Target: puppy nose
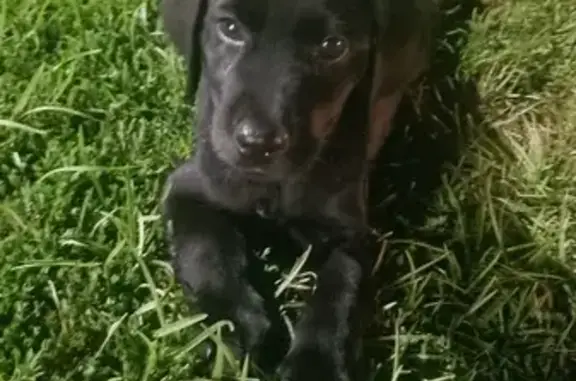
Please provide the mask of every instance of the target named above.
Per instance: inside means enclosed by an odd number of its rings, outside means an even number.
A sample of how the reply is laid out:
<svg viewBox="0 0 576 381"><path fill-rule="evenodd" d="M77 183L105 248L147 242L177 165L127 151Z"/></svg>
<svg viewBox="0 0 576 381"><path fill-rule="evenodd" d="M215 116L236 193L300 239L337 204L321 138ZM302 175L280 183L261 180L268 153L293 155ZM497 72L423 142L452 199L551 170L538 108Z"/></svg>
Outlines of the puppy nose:
<svg viewBox="0 0 576 381"><path fill-rule="evenodd" d="M288 144L288 134L281 129L276 129L272 128L268 129L257 128L253 125L249 123L244 123L237 128L235 139L242 153L247 155L268 156L278 153L285 150Z"/></svg>

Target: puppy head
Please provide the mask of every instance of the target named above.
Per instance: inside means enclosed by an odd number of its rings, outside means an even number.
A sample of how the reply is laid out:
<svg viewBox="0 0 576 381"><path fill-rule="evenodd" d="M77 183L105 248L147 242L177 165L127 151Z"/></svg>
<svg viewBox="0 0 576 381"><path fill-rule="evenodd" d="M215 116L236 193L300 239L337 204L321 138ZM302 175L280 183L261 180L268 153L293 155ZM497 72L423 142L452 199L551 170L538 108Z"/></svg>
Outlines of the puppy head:
<svg viewBox="0 0 576 381"><path fill-rule="evenodd" d="M189 69L189 95L194 95L200 81L200 126L203 137L223 161L248 173L270 179L279 179L299 171L312 161L338 125L344 106L356 92L361 79L374 76L374 90L366 98L366 113L371 106L372 123L369 131L359 129L357 136L368 144L374 139L382 139L382 118L386 118L395 104L387 99L418 71L412 61L422 59L413 53L408 41L415 40L420 52L420 40L414 30L419 28L418 22L411 26L410 12L419 9L416 3L434 0L292 0L165 0L163 13L167 32L181 54L187 58Z"/></svg>

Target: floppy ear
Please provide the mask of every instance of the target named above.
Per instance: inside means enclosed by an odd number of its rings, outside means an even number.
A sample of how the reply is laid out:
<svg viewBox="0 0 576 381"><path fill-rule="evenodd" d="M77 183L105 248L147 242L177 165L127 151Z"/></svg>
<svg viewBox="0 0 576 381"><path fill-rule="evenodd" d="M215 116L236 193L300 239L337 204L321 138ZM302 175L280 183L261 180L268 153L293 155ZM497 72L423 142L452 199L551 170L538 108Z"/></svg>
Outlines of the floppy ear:
<svg viewBox="0 0 576 381"><path fill-rule="evenodd" d="M164 28L170 40L174 45L178 53L185 58L188 72L187 87L187 98L191 103L194 101L200 77L202 57L200 37L203 25L203 21L206 11L208 0L162 0L161 7L161 12Z"/></svg>
<svg viewBox="0 0 576 381"><path fill-rule="evenodd" d="M372 85L370 117L370 130L368 135L367 156L369 160L374 159L383 144L391 129L391 123L400 102L409 85L425 70L428 64L435 23L438 11L435 0L406 0L400 1L378 0L372 0L375 15L374 26L374 41Z"/></svg>

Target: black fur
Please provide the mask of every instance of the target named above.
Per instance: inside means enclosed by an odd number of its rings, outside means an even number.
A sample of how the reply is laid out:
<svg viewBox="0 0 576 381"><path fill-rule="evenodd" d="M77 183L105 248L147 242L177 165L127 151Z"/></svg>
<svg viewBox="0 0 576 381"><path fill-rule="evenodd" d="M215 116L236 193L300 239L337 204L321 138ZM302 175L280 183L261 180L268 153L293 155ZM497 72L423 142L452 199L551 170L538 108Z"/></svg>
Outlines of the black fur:
<svg viewBox="0 0 576 381"><path fill-rule="evenodd" d="M287 334L280 328L278 310L270 306L269 287L256 287L248 275L253 244L273 226L322 248L313 255L318 272L318 284L296 327L295 337L279 368L283 380L353 380L364 318L370 314L373 291L369 274L378 248L366 214L367 186L370 174L371 112L377 101L400 92L421 72L425 60L432 31L434 8L432 0L165 0L162 7L166 32L188 64L188 92L191 102L199 92L197 138L194 155L169 176L164 207L176 275L186 292L213 320L231 319L238 330L236 348L256 354L261 363L275 366L279 359L270 348L287 341ZM349 51L338 60L330 61L330 49L318 50L325 36L344 36ZM402 56L401 51L412 41L418 54ZM226 37L227 19L237 22L230 39ZM245 140L243 127L248 133L248 152L241 150Z"/></svg>

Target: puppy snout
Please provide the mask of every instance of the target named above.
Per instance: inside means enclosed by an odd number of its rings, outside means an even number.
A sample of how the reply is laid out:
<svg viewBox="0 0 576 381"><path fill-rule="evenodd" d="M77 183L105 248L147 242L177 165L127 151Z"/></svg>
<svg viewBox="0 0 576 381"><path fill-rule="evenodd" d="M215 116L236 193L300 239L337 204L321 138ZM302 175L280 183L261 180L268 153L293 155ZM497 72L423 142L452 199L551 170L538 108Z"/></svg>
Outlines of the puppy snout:
<svg viewBox="0 0 576 381"><path fill-rule="evenodd" d="M260 128L249 122L244 122L237 127L235 135L236 142L242 154L246 156L250 156L256 158L267 158L273 155L279 154L285 151L289 143L289 137L286 131L281 128Z"/></svg>

